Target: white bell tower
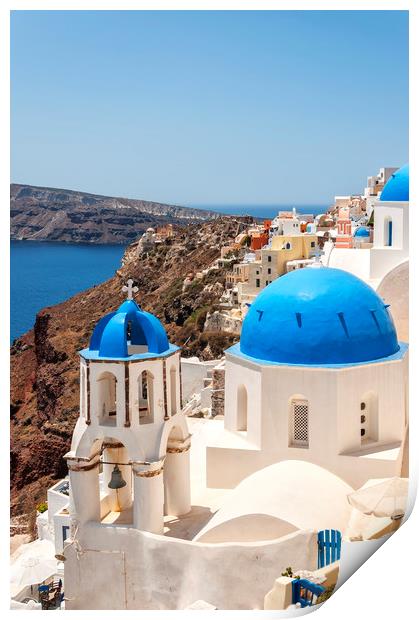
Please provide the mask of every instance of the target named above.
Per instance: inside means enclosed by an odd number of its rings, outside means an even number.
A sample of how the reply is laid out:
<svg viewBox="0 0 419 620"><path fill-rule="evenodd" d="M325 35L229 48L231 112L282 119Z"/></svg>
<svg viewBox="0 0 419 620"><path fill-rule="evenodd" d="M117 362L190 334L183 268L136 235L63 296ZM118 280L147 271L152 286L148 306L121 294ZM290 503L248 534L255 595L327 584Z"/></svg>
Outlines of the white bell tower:
<svg viewBox="0 0 419 620"><path fill-rule="evenodd" d="M88 348L80 352L80 415L73 434L71 450L66 456L69 471L73 511L73 524L82 527L86 523L122 525L161 534L164 528L164 514L178 516L190 511L190 484L189 457L190 439L185 418L181 410L181 371L179 347L170 344L163 326L155 316L142 310L132 298L138 290L129 279L123 290L127 295L127 299L118 310L103 317L96 325Z"/></svg>

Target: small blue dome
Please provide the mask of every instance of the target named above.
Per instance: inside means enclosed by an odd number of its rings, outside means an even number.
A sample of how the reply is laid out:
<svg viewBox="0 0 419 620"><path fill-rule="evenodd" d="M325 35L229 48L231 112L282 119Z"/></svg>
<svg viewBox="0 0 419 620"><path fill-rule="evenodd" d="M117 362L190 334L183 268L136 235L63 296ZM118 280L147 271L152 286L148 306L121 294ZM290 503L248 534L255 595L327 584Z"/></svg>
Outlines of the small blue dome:
<svg viewBox="0 0 419 620"><path fill-rule="evenodd" d="M149 353L161 354L169 349L170 345L164 328L160 321L153 315L142 310L134 300L126 300L117 311L105 315L96 325L89 344L89 352L97 352L99 358L125 358L129 356L128 349L128 344L135 345L146 345Z"/></svg>
<svg viewBox="0 0 419 620"><path fill-rule="evenodd" d="M385 185L380 196L380 201L409 201L409 165L407 164L394 172Z"/></svg>
<svg viewBox="0 0 419 620"><path fill-rule="evenodd" d="M334 268L319 267L296 270L278 278L262 291L250 307L243 323L240 342L240 352L255 359L279 363L305 365L320 364L347 364L377 360L397 353L399 346L393 321L387 307L371 287L350 273Z"/></svg>
<svg viewBox="0 0 419 620"><path fill-rule="evenodd" d="M361 226L356 229L353 236L356 237L362 237L366 238L370 236L370 232L368 228L364 226Z"/></svg>

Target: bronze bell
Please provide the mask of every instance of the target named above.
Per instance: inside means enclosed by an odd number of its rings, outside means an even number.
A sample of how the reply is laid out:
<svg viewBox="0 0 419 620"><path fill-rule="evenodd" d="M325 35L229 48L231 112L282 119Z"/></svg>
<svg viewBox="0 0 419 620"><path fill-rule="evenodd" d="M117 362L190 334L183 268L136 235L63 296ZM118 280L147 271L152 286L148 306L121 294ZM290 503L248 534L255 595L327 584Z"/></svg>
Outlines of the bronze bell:
<svg viewBox="0 0 419 620"><path fill-rule="evenodd" d="M118 466L119 465L115 465L112 473L111 478L108 484L108 487L112 489L119 489L125 487L127 483L126 482L123 478L122 475L121 471Z"/></svg>

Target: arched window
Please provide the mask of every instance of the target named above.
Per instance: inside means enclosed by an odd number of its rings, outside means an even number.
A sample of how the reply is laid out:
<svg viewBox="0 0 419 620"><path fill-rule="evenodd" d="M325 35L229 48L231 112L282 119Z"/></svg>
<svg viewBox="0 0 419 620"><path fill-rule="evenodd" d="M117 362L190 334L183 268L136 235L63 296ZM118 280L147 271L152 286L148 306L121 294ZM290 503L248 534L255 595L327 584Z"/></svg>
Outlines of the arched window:
<svg viewBox="0 0 419 620"><path fill-rule="evenodd" d="M176 372L176 368L172 367L170 371L170 403L171 415L175 415L177 412L177 389Z"/></svg>
<svg viewBox="0 0 419 620"><path fill-rule="evenodd" d="M296 396L290 399L289 414L289 445L295 447L300 447L309 448L309 401L302 396Z"/></svg>
<svg viewBox="0 0 419 620"><path fill-rule="evenodd" d="M140 375L138 381L138 389L139 393L138 398L139 424L145 424L151 423L154 421L153 400L153 389L154 377L150 371L144 370Z"/></svg>
<svg viewBox="0 0 419 620"><path fill-rule="evenodd" d="M116 426L116 414L117 410L116 395L116 391L117 379L111 372L104 372L97 378L97 402L99 423L102 425L111 426Z"/></svg>
<svg viewBox="0 0 419 620"><path fill-rule="evenodd" d="M373 392L367 392L362 398L360 404L360 434L361 444L378 441L378 400L377 395Z"/></svg>
<svg viewBox="0 0 419 620"><path fill-rule="evenodd" d="M242 431L247 431L247 418L248 400L247 391L244 385L239 385L237 392L237 430Z"/></svg>
<svg viewBox="0 0 419 620"><path fill-rule="evenodd" d="M388 216L385 220L384 241L385 246L391 247L393 244L393 225L392 218Z"/></svg>

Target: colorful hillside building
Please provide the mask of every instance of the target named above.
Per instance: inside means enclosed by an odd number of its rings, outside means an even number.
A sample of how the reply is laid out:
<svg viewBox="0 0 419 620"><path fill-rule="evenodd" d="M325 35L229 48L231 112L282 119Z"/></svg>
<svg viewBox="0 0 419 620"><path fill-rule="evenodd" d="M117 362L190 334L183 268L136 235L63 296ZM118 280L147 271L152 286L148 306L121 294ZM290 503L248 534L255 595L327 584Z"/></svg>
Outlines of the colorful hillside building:
<svg viewBox="0 0 419 620"><path fill-rule="evenodd" d="M337 224L337 235L335 244L336 248L350 248L353 246L352 231L352 223L350 217L350 208L346 206L347 207L340 207L338 215Z"/></svg>

